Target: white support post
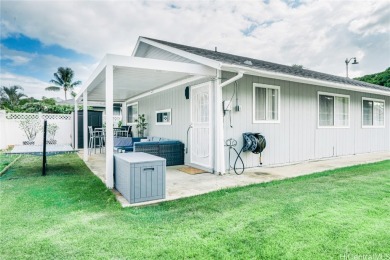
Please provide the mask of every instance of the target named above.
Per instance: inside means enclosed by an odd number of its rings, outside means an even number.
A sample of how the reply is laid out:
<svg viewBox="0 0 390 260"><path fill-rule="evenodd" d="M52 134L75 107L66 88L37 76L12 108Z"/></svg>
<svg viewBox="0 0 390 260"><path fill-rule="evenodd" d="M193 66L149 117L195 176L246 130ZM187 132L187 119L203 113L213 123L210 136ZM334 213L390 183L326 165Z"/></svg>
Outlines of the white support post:
<svg viewBox="0 0 390 260"><path fill-rule="evenodd" d="M106 67L106 90L105 88L106 96L106 141L106 186L109 188L113 188L114 184L113 177L114 172L113 165L114 167L113 159L114 161L113 154L113 97L113 67L110 63Z"/></svg>
<svg viewBox="0 0 390 260"><path fill-rule="evenodd" d="M77 99L75 99L74 106L74 115L73 119L74 119L73 125L74 133L74 149L78 150L78 106Z"/></svg>
<svg viewBox="0 0 390 260"><path fill-rule="evenodd" d="M123 125L127 125L128 121L127 123L127 105L126 107L127 102L122 102L121 110L122 114L122 119Z"/></svg>
<svg viewBox="0 0 390 260"><path fill-rule="evenodd" d="M86 89L83 94L83 144L84 150L83 157L84 161L88 161L89 156L88 137L88 96L87 89Z"/></svg>
<svg viewBox="0 0 390 260"><path fill-rule="evenodd" d="M220 86L221 82L221 71L217 69L217 77L214 83L215 97L215 103L214 101L215 109L215 135L214 133L215 139L215 165L214 167L216 172L220 174L225 174L226 169L225 165L224 142L224 133L222 103L222 87Z"/></svg>

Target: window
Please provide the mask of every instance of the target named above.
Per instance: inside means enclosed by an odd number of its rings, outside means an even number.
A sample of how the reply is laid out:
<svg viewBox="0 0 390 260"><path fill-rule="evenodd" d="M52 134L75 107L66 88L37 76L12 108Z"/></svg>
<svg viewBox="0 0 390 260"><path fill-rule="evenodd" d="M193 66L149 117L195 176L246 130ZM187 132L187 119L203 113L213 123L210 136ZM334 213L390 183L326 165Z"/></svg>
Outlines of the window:
<svg viewBox="0 0 390 260"><path fill-rule="evenodd" d="M133 103L128 105L127 108L127 123L130 124L134 123L138 116L138 101L137 103Z"/></svg>
<svg viewBox="0 0 390 260"><path fill-rule="evenodd" d="M156 125L171 125L171 109L168 109L164 110L156 111Z"/></svg>
<svg viewBox="0 0 390 260"><path fill-rule="evenodd" d="M318 96L319 112L319 127L349 127L349 107L350 97L346 95L333 94L329 93L323 93L319 92Z"/></svg>
<svg viewBox="0 0 390 260"><path fill-rule="evenodd" d="M280 87L276 86L254 83L253 94L253 123L276 123L280 122Z"/></svg>
<svg viewBox="0 0 390 260"><path fill-rule="evenodd" d="M384 127L385 123L384 121L385 115L385 101L383 100L374 99L366 98L362 97L362 126L365 127Z"/></svg>

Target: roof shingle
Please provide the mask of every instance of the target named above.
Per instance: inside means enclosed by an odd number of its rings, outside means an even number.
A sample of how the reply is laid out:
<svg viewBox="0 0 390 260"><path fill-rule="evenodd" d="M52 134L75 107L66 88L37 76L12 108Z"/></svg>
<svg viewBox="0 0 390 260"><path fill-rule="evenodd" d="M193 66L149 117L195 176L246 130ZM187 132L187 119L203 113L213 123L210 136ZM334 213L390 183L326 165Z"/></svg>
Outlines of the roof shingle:
<svg viewBox="0 0 390 260"><path fill-rule="evenodd" d="M382 86L359 81L344 77L337 76L305 69L297 68L290 66L274 63L256 59L219 52L198 48L174 43L150 38L141 37L153 41L184 51L210 59L224 63L224 64L237 65L250 68L285 74L299 77L319 80L362 87L390 92L390 88Z"/></svg>

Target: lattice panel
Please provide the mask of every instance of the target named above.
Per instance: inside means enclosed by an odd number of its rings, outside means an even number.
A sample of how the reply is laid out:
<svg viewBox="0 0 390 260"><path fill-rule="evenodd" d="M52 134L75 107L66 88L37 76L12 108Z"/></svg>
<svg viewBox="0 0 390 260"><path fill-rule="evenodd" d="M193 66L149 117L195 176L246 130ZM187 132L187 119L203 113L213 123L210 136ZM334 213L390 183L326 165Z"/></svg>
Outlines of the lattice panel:
<svg viewBox="0 0 390 260"><path fill-rule="evenodd" d="M113 122L114 126L117 126L119 122L120 121L122 120L122 116L120 115L114 115L113 118ZM103 123L107 122L106 121L106 115L103 115Z"/></svg>
<svg viewBox="0 0 390 260"><path fill-rule="evenodd" d="M6 116L7 119L24 120L40 119L40 115L39 114L29 113L7 113Z"/></svg>
<svg viewBox="0 0 390 260"><path fill-rule="evenodd" d="M7 119L22 120L30 120L35 119L40 120L38 119L44 120L42 119L51 120L72 120L72 115L70 114L51 114L23 113L7 113L6 116Z"/></svg>
<svg viewBox="0 0 390 260"><path fill-rule="evenodd" d="M53 120L70 120L72 119L72 115L70 114L42 114L42 119Z"/></svg>

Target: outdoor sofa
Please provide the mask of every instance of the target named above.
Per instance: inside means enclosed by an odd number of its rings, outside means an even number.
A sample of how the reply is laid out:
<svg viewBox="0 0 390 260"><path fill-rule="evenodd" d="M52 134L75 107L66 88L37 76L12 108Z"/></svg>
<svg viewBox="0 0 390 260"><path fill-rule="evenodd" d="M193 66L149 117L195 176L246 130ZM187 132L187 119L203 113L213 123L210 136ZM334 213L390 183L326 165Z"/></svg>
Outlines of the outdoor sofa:
<svg viewBox="0 0 390 260"><path fill-rule="evenodd" d="M149 137L145 138L133 137L118 137L114 139L114 150L118 152L143 152L155 155L166 159L166 166L179 165L184 165L184 145L181 141L158 137Z"/></svg>

